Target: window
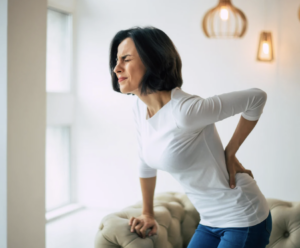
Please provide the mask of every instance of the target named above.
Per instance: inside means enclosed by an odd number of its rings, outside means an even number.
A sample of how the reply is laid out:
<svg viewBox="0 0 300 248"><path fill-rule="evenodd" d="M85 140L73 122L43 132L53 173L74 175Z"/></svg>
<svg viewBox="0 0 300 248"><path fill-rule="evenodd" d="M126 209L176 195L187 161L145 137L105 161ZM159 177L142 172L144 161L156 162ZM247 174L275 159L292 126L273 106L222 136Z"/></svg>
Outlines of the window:
<svg viewBox="0 0 300 248"><path fill-rule="evenodd" d="M71 73L71 60L72 36L71 27L72 19L71 15L56 11L52 9L48 9L47 18L47 61L46 80L46 84L47 92L66 92L70 91Z"/></svg>
<svg viewBox="0 0 300 248"><path fill-rule="evenodd" d="M47 17L47 48L46 79L47 101L47 116L46 139L46 217L47 221L54 219L59 216L82 207L75 203L76 193L74 189L76 180L74 173L72 159L72 132L74 124L74 120L73 116L75 104L72 81L72 15L53 8L48 8Z"/></svg>
<svg viewBox="0 0 300 248"><path fill-rule="evenodd" d="M53 126L51 127L47 127L46 136L46 212L66 205L71 202L70 167L70 127Z"/></svg>

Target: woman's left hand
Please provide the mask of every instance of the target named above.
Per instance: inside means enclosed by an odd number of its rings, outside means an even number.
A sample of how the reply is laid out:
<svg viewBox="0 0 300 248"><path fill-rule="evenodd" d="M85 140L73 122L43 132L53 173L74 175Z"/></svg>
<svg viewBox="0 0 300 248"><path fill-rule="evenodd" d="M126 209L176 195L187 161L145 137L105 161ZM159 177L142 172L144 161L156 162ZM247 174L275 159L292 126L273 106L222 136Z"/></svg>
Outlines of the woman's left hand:
<svg viewBox="0 0 300 248"><path fill-rule="evenodd" d="M243 166L238 160L235 155L236 154L229 154L225 149L225 158L227 170L229 174L229 185L232 189L235 188L235 177L236 173L246 173L248 174L254 179L253 175L251 171L244 168Z"/></svg>

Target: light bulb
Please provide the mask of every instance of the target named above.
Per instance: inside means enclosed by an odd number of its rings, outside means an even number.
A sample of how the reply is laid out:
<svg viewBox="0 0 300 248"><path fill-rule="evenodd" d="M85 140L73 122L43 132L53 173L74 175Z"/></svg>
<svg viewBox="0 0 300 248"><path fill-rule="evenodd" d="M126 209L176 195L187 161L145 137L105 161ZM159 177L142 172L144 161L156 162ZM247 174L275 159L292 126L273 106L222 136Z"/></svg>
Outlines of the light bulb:
<svg viewBox="0 0 300 248"><path fill-rule="evenodd" d="M223 21L227 21L229 16L229 13L227 8L226 7L222 7L220 11L220 17Z"/></svg>
<svg viewBox="0 0 300 248"><path fill-rule="evenodd" d="M260 61L272 61L273 59L273 52L272 37L271 32L268 32L264 31L262 32L261 32L259 44L257 58Z"/></svg>
<svg viewBox="0 0 300 248"><path fill-rule="evenodd" d="M263 53L265 54L269 54L270 50L269 45L266 41L264 43L263 41L262 47L263 45L262 50L263 48Z"/></svg>

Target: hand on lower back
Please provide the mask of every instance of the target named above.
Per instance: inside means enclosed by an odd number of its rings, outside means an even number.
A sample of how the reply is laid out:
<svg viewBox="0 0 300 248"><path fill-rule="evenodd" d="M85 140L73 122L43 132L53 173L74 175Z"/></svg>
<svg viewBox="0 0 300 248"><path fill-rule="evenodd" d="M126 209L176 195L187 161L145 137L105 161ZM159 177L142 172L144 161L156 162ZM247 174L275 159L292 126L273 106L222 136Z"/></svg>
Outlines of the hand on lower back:
<svg viewBox="0 0 300 248"><path fill-rule="evenodd" d="M227 154L225 150L225 156L226 166L229 176L229 187L233 189L236 185L235 178L236 173L245 173L249 174L252 178L254 178L252 173L251 170L248 170L243 167L243 166L236 157L235 154Z"/></svg>

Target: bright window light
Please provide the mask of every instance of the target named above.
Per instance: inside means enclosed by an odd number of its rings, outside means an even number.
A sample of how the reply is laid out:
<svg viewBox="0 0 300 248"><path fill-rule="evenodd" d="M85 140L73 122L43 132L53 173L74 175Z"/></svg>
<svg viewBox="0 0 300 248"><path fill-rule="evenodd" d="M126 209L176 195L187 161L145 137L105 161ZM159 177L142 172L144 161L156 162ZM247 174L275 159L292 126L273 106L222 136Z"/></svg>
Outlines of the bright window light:
<svg viewBox="0 0 300 248"><path fill-rule="evenodd" d="M52 9L48 9L47 18L47 46L46 87L47 92L66 92L70 91L71 85L71 67L72 35L71 25L72 21L71 19L71 15L60 12Z"/></svg>
<svg viewBox="0 0 300 248"><path fill-rule="evenodd" d="M70 171L70 128L62 126L48 126L46 133L46 212L66 205L71 202L70 195L71 190L70 186L71 182Z"/></svg>

